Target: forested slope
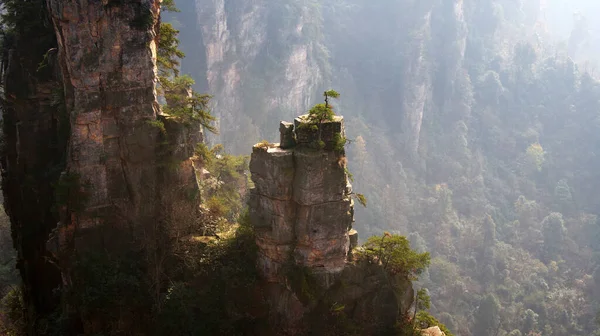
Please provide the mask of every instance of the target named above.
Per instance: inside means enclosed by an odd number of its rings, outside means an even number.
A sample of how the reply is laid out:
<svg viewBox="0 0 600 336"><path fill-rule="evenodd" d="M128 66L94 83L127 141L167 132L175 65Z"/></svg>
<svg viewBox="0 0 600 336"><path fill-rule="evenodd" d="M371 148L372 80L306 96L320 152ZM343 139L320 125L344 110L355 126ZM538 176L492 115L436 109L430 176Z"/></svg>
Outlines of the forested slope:
<svg viewBox="0 0 600 336"><path fill-rule="evenodd" d="M349 132L349 160L357 188L369 198L369 208L357 210L357 226L365 237L385 230L409 235L414 247L432 252L432 265L421 285L428 288L435 304L433 310L457 335L588 335L594 331L600 284L597 268L600 198L598 194L600 159L596 154L600 139L600 84L582 54L569 47L577 44L577 25L564 24L558 33L550 20L561 12L560 2L494 0L362 1L281 0L274 4L259 0L198 0L179 4L183 12L175 17L182 30L182 46L187 55L183 70L207 81L198 85L215 96L213 110L220 118L221 135L217 140L237 154L244 154L257 137L275 141L274 123L304 111L318 100L321 90L332 87L343 93L337 108L345 115ZM565 28L573 30L563 42Z"/></svg>

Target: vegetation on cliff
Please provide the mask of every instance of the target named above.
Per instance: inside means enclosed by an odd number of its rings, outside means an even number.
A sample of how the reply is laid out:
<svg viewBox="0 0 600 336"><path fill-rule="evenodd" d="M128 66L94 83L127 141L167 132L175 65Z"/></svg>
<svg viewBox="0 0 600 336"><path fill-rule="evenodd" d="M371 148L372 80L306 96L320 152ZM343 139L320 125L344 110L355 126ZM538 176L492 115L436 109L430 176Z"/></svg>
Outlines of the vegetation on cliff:
<svg viewBox="0 0 600 336"><path fill-rule="evenodd" d="M158 56L162 113L185 125L198 123L211 132L215 130L208 96L189 91L194 81L178 74L180 67L200 74L217 98L226 126L221 139L236 153L247 152L249 143L270 135L273 121L309 107L325 86L333 85L346 93L339 103L346 117L351 142L340 136L335 142L338 153L347 145L355 186L369 196L370 207L357 212L357 228L366 236L374 235L358 253L367 263L412 277L418 275L417 287L426 288L433 301L426 304L425 292L418 292L416 315L400 322L418 329L439 324L426 310L437 317L456 335L587 335L600 332L594 321L599 306L600 250L598 239L600 162L596 154L600 141L600 83L591 66L576 62L590 40L584 19L578 19L565 46L548 44L547 32L555 27L544 23L543 7L534 1L487 0L470 1L391 2L286 0L269 7L252 2L235 7L230 0L214 10L199 8L203 22L185 22L184 27L210 25L194 43L205 43L188 64L207 63L192 70L182 59L175 22L160 25ZM227 155L220 146L198 145L195 155L206 166L201 217L194 225L177 225L159 242L170 248L155 257L167 266L149 281L148 255L138 253L81 255L75 262L72 298L83 308L80 313L100 332L187 333L239 333L244 323L260 325L265 315L255 285L252 231L244 224L242 187L248 158ZM52 75L52 50L57 44L42 0L3 0L2 61L19 36L32 45L30 56L20 58L31 72L21 79L33 82ZM18 181L32 193L28 201L64 205L65 191L73 205L85 198L59 183L61 153L52 152L54 167L27 166L37 171ZM21 326L20 305L26 302L15 289L1 302L5 309L1 333L16 333ZM327 91L326 100L309 111L309 123L319 135L316 148L324 148L321 124L334 116L328 99L338 95ZM331 318L332 333L352 333L344 322L344 306L333 301L322 314ZM43 320L43 334L60 334L67 317L59 313ZM29 229L42 238L59 219L48 215L44 224ZM146 28L150 18L145 10L131 23L138 29ZM19 103L23 97L4 96L4 102ZM299 288L310 286L310 281L299 276ZM163 1L164 9L175 10L173 1ZM6 277L3 295L15 281ZM162 120L151 123L167 131ZM130 2L108 1L108 7ZM148 240L138 246L160 245ZM16 128L18 120L3 120ZM558 0L545 2L551 9ZM32 245L44 246L45 238ZM115 238L122 232L109 231ZM53 117L47 124L61 121Z"/></svg>
<svg viewBox="0 0 600 336"><path fill-rule="evenodd" d="M587 335L598 331L594 318L599 306L598 216L600 208L597 147L600 140L598 119L599 83L593 63L581 63L582 52L599 44L592 28L598 25L585 17L598 10L594 1L520 1L496 0L473 1L367 2L355 0L319 1L318 16L300 16L313 25L324 22L327 28L300 47L326 46L329 75L302 93L307 108L318 100L323 86L335 87L344 94L338 105L344 112L350 142L347 151L356 186L371 200L368 208L356 212L358 229L363 237L387 232L407 234L415 249L431 252L431 267L421 275L420 285L428 288L432 299L431 311L457 335L502 334ZM250 96L213 86L213 93L229 92L227 97L240 104L246 127L224 137L235 149L246 148L245 138L268 138L272 135L271 118L285 118L294 98L271 99L279 93L276 89L261 87ZM287 74L308 74L313 79L326 72L287 59L289 48L272 43L263 61L287 69L277 74L236 72L241 83L286 83ZM225 76L233 64L245 64L244 71L256 69L253 54L239 55L232 50L244 41L238 25L219 32L230 36L227 41L212 39L197 47L205 55L204 46L223 47L224 54L219 73ZM225 13L201 11L209 23L246 22L245 29L281 36L292 35L297 31L288 27L288 31L240 20L255 14L248 8L225 8ZM297 7L284 8L287 1L267 15L293 12ZM277 102L267 108L253 108L262 102ZM560 38L551 34L556 30L564 30ZM572 19L570 10L583 9ZM194 22L204 28L209 24ZM287 94L295 87L287 86Z"/></svg>
<svg viewBox="0 0 600 336"><path fill-rule="evenodd" d="M428 252L418 253L410 248L410 243L406 237L397 235L392 235L386 232L381 237L377 236L370 237L355 254L359 259L363 258L369 262L381 264L384 269L392 275L399 275L411 280L417 280L418 276L430 265L430 256Z"/></svg>
<svg viewBox="0 0 600 336"><path fill-rule="evenodd" d="M213 133L218 133L217 128L213 124L215 118L210 114L209 107L210 95L197 93L191 88L196 82L188 75L180 76L180 69L181 59L186 56L179 48L178 32L171 23L161 22L158 35L157 64L159 72L159 92L166 102L162 107L162 112L167 115L175 118L179 121L185 124L198 123L207 130ZM174 1L162 2L162 10L179 11L175 6Z"/></svg>

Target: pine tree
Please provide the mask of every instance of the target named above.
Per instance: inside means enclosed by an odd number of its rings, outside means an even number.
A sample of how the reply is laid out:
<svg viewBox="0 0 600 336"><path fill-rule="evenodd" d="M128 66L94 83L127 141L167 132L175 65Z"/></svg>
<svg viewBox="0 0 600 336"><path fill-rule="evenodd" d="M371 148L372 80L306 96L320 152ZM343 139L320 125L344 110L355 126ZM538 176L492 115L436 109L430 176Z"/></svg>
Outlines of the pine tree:
<svg viewBox="0 0 600 336"><path fill-rule="evenodd" d="M321 103L316 105L309 110L306 120L310 126L318 130L318 142L320 147L324 147L324 143L322 141L322 123L329 121L333 121L335 114L332 107L329 103L329 98L337 98L341 95L337 91L333 90L324 91L325 103Z"/></svg>
<svg viewBox="0 0 600 336"><path fill-rule="evenodd" d="M159 85L158 92L165 98L166 102L162 107L162 112L172 117L185 124L198 123L212 133L218 133L217 128L213 124L215 118L211 114L209 110L210 95L196 93L191 88L195 83L193 79L186 75L180 76L180 60L186 56L179 48L178 30L168 23L161 23L158 38L157 64L159 73ZM165 0L162 4L162 10L171 11L178 11L173 0Z"/></svg>

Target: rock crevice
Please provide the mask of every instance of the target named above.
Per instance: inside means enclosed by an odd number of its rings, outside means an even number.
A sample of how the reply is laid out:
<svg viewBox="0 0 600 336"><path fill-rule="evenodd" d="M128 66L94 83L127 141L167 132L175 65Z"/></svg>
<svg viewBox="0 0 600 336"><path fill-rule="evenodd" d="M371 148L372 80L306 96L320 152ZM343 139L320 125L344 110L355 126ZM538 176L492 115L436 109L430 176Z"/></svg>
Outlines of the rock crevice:
<svg viewBox="0 0 600 336"><path fill-rule="evenodd" d="M160 22L160 0L88 1L61 0L36 0L29 6L19 7L20 11L34 11L30 15L41 15L40 22L27 23L36 29L26 30L24 21L17 23L14 41L2 52L3 84L5 96L13 98L2 102L4 144L2 154L2 179L5 207L10 217L24 289L28 334L35 335L38 322L59 311L74 325L68 327L71 333L96 333L92 327L82 327L84 317L76 303L63 300L74 282L73 270L76 259L89 252L105 251L107 255L125 254L131 250L167 248L169 235L175 226L196 220L199 203L196 176L191 158L194 146L204 139L199 126L187 126L160 115L156 89L157 77L157 35ZM167 135L152 123L164 122ZM154 261L149 261L147 267L158 267ZM162 243L143 244L143 240Z"/></svg>
<svg viewBox="0 0 600 336"><path fill-rule="evenodd" d="M255 188L251 192L250 201L251 219L257 229L257 241L259 248L259 269L265 278L275 282L282 281L280 268L290 262L315 271L327 273L338 273L342 271L346 260L349 247L349 231L353 223L352 210L353 204L347 191L348 180L345 167L339 164L345 156L344 152L331 149L313 149L307 145L312 134L307 134L307 130L298 126L301 122L297 119L295 129L291 129L291 123L282 122L280 127L282 143L272 146L254 145L250 169ZM324 129L333 129L343 136L343 117L329 123ZM296 142L299 137L302 141Z"/></svg>
<svg viewBox="0 0 600 336"><path fill-rule="evenodd" d="M280 126L280 144L261 143L254 146L250 166L251 176L255 186L251 191L249 203L251 221L255 228L258 249L257 268L265 283L266 298L270 305L271 324L281 326L280 334L296 335L316 333L327 335L337 333L328 318L332 306L341 307L341 311L366 335L376 335L396 324L400 315L404 316L412 304L413 292L410 280L388 274L380 265L355 259L350 252L358 244L358 233L351 228L354 221L354 203L352 197L352 187L348 181L344 149L338 143L344 136L343 117L337 117L332 121L323 123L316 129L307 123L303 117L298 117L294 124L282 122Z"/></svg>

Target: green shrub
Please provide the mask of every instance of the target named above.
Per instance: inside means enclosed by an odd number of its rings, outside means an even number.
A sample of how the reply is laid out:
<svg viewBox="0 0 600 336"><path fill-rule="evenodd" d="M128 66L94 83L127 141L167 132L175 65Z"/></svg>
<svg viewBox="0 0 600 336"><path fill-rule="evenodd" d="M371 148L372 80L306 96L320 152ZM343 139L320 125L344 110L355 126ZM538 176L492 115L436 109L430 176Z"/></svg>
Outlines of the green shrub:
<svg viewBox="0 0 600 336"><path fill-rule="evenodd" d="M201 142L196 145L194 152L195 156L201 159L203 164L205 165L209 165L213 162L214 158L214 155L205 143Z"/></svg>
<svg viewBox="0 0 600 336"><path fill-rule="evenodd" d="M338 152L343 152L346 144L348 140L339 133L336 133L334 139L334 150Z"/></svg>
<svg viewBox="0 0 600 336"><path fill-rule="evenodd" d="M218 133L217 128L213 124L216 119L210 112L209 107L210 95L197 93L190 89L196 82L188 75L179 76L180 61L185 55L179 48L179 40L177 37L179 33L171 24L162 22L159 29L157 55L157 63L159 74L159 85L158 90L159 94L163 96L167 102L162 108L163 113L173 117L178 121L186 125L199 124L211 133ZM176 11L173 1L169 0L162 3L163 8L167 10Z"/></svg>
<svg viewBox="0 0 600 336"><path fill-rule="evenodd" d="M152 126L155 127L160 130L160 131L163 135L166 134L166 129L163 121L159 120L151 120L147 121L147 123Z"/></svg>
<svg viewBox="0 0 600 336"><path fill-rule="evenodd" d="M378 263L382 265L386 271L393 275L399 274L410 279L416 279L419 274L421 274L430 263L430 257L429 253L418 253L410 248L410 244L407 238L403 236L386 233L380 237L376 236L370 237L358 252L358 257L374 263Z"/></svg>
<svg viewBox="0 0 600 336"><path fill-rule="evenodd" d="M25 310L22 292L20 287L15 287L5 295L0 302L0 334L10 336L16 336L25 335Z"/></svg>
<svg viewBox="0 0 600 336"><path fill-rule="evenodd" d="M267 150L273 147L273 144L266 140L263 140L257 144L256 143L256 147L262 149L266 151Z"/></svg>
<svg viewBox="0 0 600 336"><path fill-rule="evenodd" d="M332 107L329 103L329 98L337 98L341 95L333 90L324 91L325 103L317 104L310 109L307 116L304 116L303 121L299 127L306 128L310 127L314 131L318 131L318 137L312 146L322 150L325 146L325 144L322 140L321 134L322 130L321 127L322 123L329 121L333 121L335 114ZM345 141L340 134L339 139L334 139L334 149L337 151L343 151L343 146L345 145Z"/></svg>
<svg viewBox="0 0 600 336"><path fill-rule="evenodd" d="M364 195L359 193L356 193L354 194L356 198L361 205L365 207L367 206L367 199Z"/></svg>
<svg viewBox="0 0 600 336"><path fill-rule="evenodd" d="M212 215L216 217L222 217L226 215L231 209L226 205L227 201L228 200L215 196L214 196L210 198L205 202L205 205L209 210L211 214Z"/></svg>

